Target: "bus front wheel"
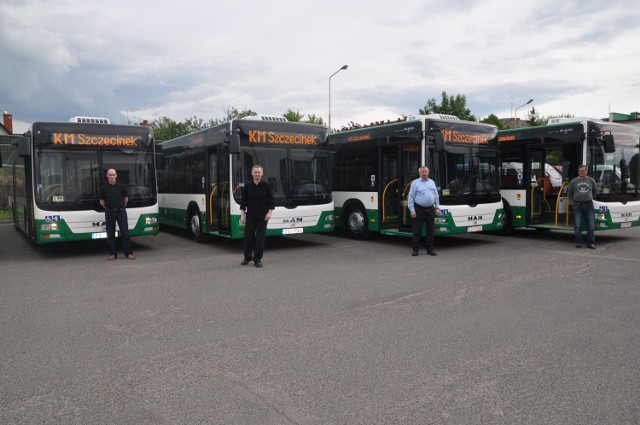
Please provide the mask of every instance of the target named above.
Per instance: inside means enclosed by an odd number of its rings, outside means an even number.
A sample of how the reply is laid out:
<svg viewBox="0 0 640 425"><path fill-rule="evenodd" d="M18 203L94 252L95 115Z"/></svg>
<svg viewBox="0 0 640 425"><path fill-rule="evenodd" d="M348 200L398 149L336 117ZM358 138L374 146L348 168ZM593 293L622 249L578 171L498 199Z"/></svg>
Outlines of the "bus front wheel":
<svg viewBox="0 0 640 425"><path fill-rule="evenodd" d="M190 210L189 215L188 223L189 229L194 239L198 242L204 242L205 238L202 229L200 219L200 215L199 210L194 208Z"/></svg>
<svg viewBox="0 0 640 425"><path fill-rule="evenodd" d="M513 229L513 218L510 204L505 200L503 198L503 202L505 217L504 224L502 229L498 231L498 234L506 236L512 233Z"/></svg>
<svg viewBox="0 0 640 425"><path fill-rule="evenodd" d="M368 228L366 212L361 206L354 206L349 208L346 220L346 227L348 234L352 239L361 240L367 239L372 235Z"/></svg>

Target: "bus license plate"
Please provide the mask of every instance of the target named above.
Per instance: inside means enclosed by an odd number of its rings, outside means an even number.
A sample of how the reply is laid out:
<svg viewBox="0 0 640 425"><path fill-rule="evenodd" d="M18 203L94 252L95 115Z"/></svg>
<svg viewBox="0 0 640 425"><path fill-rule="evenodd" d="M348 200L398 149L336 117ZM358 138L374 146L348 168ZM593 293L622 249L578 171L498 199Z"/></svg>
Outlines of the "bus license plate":
<svg viewBox="0 0 640 425"><path fill-rule="evenodd" d="M620 228L627 228L631 227L631 222L623 222L622 224L621 222Z"/></svg>
<svg viewBox="0 0 640 425"><path fill-rule="evenodd" d="M290 228L288 229L283 229L282 234L284 235L299 234L303 233L303 228Z"/></svg>
<svg viewBox="0 0 640 425"><path fill-rule="evenodd" d="M467 228L467 232L480 232L482 231L482 227L481 225L479 226L470 226Z"/></svg>
<svg viewBox="0 0 640 425"><path fill-rule="evenodd" d="M101 232L99 233L92 233L91 237L93 238L91 239L103 239L107 237L107 236L106 232Z"/></svg>

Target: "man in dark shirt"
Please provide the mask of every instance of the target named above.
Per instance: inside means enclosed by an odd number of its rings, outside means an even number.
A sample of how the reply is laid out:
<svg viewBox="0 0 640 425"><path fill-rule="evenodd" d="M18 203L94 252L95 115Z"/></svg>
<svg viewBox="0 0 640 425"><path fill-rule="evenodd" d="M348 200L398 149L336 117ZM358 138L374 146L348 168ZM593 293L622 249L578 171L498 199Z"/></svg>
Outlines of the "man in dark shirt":
<svg viewBox="0 0 640 425"><path fill-rule="evenodd" d="M244 243L244 258L240 265L246 265L253 260L256 268L262 267L262 262L266 233L267 224L275 207L274 204L273 194L269 184L261 180L263 175L263 168L259 165L252 166L252 181L246 183L242 189L242 198L240 209L244 212L241 217L240 222L245 224Z"/></svg>
<svg viewBox="0 0 640 425"><path fill-rule="evenodd" d="M128 193L125 185L116 181L117 174L114 168L107 171L107 183L102 186L99 194L100 204L105 210L105 217L107 236L107 242L109 250L108 260L113 260L117 258L115 231L116 221L119 228L122 240L122 247L125 257L130 260L136 260L131 250L129 230L128 229L128 219L126 210L126 206L128 202Z"/></svg>

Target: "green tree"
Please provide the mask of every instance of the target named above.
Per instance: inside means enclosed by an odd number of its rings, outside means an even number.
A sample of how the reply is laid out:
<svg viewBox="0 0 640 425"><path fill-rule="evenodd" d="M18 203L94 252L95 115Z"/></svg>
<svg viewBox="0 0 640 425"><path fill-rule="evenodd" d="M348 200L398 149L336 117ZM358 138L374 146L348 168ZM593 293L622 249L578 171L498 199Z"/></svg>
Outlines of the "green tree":
<svg viewBox="0 0 640 425"><path fill-rule="evenodd" d="M420 109L418 113L426 115L434 113L439 114L443 114L454 115L462 120L477 121L476 117L472 115L470 111L466 106L466 96L462 94L458 94L455 96L448 96L446 91L442 91L442 99L440 105L437 104L435 98L432 98L428 100L424 108Z"/></svg>
<svg viewBox="0 0 640 425"><path fill-rule="evenodd" d="M198 118L194 115L193 117L187 118L183 121L184 131L188 134L197 131L207 127L207 126L202 118Z"/></svg>
<svg viewBox="0 0 640 425"><path fill-rule="evenodd" d="M283 115L288 121L295 122L302 122L305 115L300 113L299 111L294 111L290 109L288 109Z"/></svg>
<svg viewBox="0 0 640 425"><path fill-rule="evenodd" d="M298 111L293 111L292 109L288 109L283 115L288 121L295 122L300 122L314 124L324 125L324 122L322 118L314 114L310 114L306 115L308 119L304 119L305 115L306 114L302 114Z"/></svg>
<svg viewBox="0 0 640 425"><path fill-rule="evenodd" d="M535 109L535 107L531 107L528 111L527 119L527 123L531 126L535 126L546 125L548 122L548 118L540 117L539 114Z"/></svg>
<svg viewBox="0 0 640 425"><path fill-rule="evenodd" d="M558 115L552 115L544 117L540 117L538 113L533 106L528 112L527 121L530 126L537 126L544 125L548 124L549 120L553 118L572 118L576 117L573 114L565 113Z"/></svg>
<svg viewBox="0 0 640 425"><path fill-rule="evenodd" d="M239 110L235 107L230 107L225 111L225 116L219 119L213 119L208 122L212 124L208 126L216 125L227 122L233 119L239 119L244 118L248 116L254 116L258 115L256 112L250 109Z"/></svg>
<svg viewBox="0 0 640 425"><path fill-rule="evenodd" d="M479 122L496 125L499 130L502 130L506 128L505 124L494 114L491 114L487 117Z"/></svg>
<svg viewBox="0 0 640 425"><path fill-rule="evenodd" d="M314 114L309 114L307 115L307 119L305 122L312 124L325 125L324 121L323 121L322 117L318 116L317 116Z"/></svg>
<svg viewBox="0 0 640 425"><path fill-rule="evenodd" d="M225 116L218 118L212 118L205 122L202 118L195 116L187 118L182 122L177 122L170 118L163 116L153 121L150 125L154 130L154 136L157 141L161 141L168 140L197 131L220 124L227 122L233 119L238 119L258 114L254 111L249 109L239 110L234 107L230 107L225 111Z"/></svg>
<svg viewBox="0 0 640 425"><path fill-rule="evenodd" d="M186 128L183 123L179 123L175 121L170 118L164 116L157 119L150 123L150 125L153 129L154 133L154 137L156 141L160 141L169 140L182 135L187 134Z"/></svg>

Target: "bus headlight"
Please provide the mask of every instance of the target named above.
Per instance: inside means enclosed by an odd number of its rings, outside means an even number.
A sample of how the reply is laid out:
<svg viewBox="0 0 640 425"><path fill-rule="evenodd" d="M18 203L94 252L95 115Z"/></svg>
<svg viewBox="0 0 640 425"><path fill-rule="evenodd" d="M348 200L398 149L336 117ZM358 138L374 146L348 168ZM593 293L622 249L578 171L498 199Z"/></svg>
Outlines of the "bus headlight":
<svg viewBox="0 0 640 425"><path fill-rule="evenodd" d="M334 219L333 215L330 214L325 217L325 221L334 221Z"/></svg>
<svg viewBox="0 0 640 425"><path fill-rule="evenodd" d="M149 225L150 224L154 224L158 222L158 218L154 216L152 217L146 217L145 222L145 224Z"/></svg>
<svg viewBox="0 0 640 425"><path fill-rule="evenodd" d="M605 218L605 213L601 212L599 212L595 214L595 218L598 220L605 220L606 216Z"/></svg>
<svg viewBox="0 0 640 425"><path fill-rule="evenodd" d="M435 224L445 224L446 222L446 217L436 217L434 221Z"/></svg>

